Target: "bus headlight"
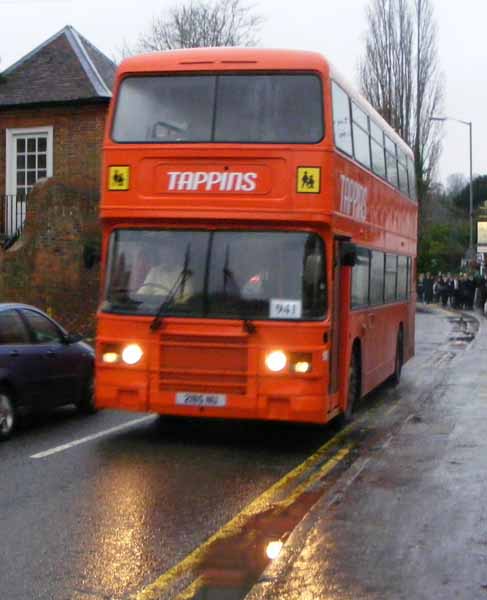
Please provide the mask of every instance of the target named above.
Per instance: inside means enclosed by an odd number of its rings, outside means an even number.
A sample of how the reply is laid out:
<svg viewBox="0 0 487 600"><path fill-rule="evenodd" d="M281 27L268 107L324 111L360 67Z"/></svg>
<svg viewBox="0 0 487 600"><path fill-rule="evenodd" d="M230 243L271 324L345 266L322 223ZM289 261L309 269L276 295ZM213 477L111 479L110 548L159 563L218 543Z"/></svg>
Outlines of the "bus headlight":
<svg viewBox="0 0 487 600"><path fill-rule="evenodd" d="M143 355L143 351L141 347L137 344L129 344L123 349L122 354L122 359L125 363L129 365L133 365L139 362Z"/></svg>
<svg viewBox="0 0 487 600"><path fill-rule="evenodd" d="M266 355L265 359L265 363L267 367L270 371L277 372L282 371L286 367L287 363L287 357L285 353L281 350L273 351Z"/></svg>

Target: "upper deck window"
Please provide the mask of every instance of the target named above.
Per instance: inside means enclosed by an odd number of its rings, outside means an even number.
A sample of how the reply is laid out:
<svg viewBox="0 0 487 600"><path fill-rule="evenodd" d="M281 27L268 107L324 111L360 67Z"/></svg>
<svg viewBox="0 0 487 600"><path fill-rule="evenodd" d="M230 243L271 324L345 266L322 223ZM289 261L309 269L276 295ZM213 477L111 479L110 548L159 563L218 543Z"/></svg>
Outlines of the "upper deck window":
<svg viewBox="0 0 487 600"><path fill-rule="evenodd" d="M112 132L113 139L118 142L149 143L232 142L245 143L318 143L324 136L321 80L313 74L276 74L182 75L139 76L125 78L120 87Z"/></svg>
<svg viewBox="0 0 487 600"><path fill-rule="evenodd" d="M338 148L351 156L353 152L352 141L352 131L350 109L350 101L347 95L338 85L333 82L332 87L333 118L335 143Z"/></svg>

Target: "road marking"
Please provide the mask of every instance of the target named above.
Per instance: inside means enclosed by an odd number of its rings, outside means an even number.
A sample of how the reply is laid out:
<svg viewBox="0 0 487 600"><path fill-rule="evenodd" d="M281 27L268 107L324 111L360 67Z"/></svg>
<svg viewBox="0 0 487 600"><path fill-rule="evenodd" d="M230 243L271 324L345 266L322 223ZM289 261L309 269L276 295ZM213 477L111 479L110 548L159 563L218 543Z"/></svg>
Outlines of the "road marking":
<svg viewBox="0 0 487 600"><path fill-rule="evenodd" d="M305 491L311 487L318 481L324 477L349 454L353 446L352 443L339 451L330 459L315 473L309 478L301 484L297 486L289 496L283 501L278 503L278 505L285 508L291 506Z"/></svg>
<svg viewBox="0 0 487 600"><path fill-rule="evenodd" d="M200 576L176 597L174 600L192 600L196 595L207 583L204 577Z"/></svg>
<svg viewBox="0 0 487 600"><path fill-rule="evenodd" d="M150 415L144 417L132 420L122 424L76 440L35 454L30 456L31 459L41 459L52 455L56 453L62 452L71 448L91 441L96 439L131 427L155 419L154 415Z"/></svg>
<svg viewBox="0 0 487 600"><path fill-rule="evenodd" d="M263 511L270 504L270 500L305 472L321 461L324 455L334 446L340 443L348 434L353 425L357 426L359 419L345 428L322 446L312 455L302 463L265 491L219 530L177 564L164 573L153 582L131 597L134 600L157 600L161 593L165 590L184 573L195 569L210 545L217 541L234 535L245 523L251 516ZM336 455L320 469L325 469L326 465L332 461L335 467ZM343 456L348 455L349 450ZM310 485L307 484L305 489Z"/></svg>

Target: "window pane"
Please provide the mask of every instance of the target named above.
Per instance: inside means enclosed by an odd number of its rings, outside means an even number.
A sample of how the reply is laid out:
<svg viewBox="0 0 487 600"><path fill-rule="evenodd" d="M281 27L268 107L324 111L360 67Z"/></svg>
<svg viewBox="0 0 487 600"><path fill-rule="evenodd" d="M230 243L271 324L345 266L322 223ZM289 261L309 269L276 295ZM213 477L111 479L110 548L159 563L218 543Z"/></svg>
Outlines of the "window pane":
<svg viewBox="0 0 487 600"><path fill-rule="evenodd" d="M358 307L367 306L369 302L369 250L359 248L357 251L357 261L352 270L352 285L351 300L352 308Z"/></svg>
<svg viewBox="0 0 487 600"><path fill-rule="evenodd" d="M407 257L403 256L398 256L398 263L397 272L398 270L397 279L397 299L405 299L407 295Z"/></svg>
<svg viewBox="0 0 487 600"><path fill-rule="evenodd" d="M28 171L27 174L27 184L30 185L34 185L36 181L36 172L34 171Z"/></svg>
<svg viewBox="0 0 487 600"><path fill-rule="evenodd" d="M368 131L368 118L366 114L352 102L352 118L354 122L361 126L364 130Z"/></svg>
<svg viewBox="0 0 487 600"><path fill-rule="evenodd" d="M351 129L350 106L349 99L347 95L337 84L333 83L332 88L333 114L333 118L335 145L340 149L350 155L352 155L352 138Z"/></svg>
<svg viewBox="0 0 487 600"><path fill-rule="evenodd" d="M165 313L199 317L264 318L275 318L276 303L284 307L283 319L289 310L292 319L307 319L322 318L326 309L326 278L324 244L319 236L307 233L239 231L210 232L182 231L120 230L112 234L110 246L107 285L103 310L133 314L154 314L170 293L173 300L165 307ZM186 267L188 273L184 288L179 283Z"/></svg>
<svg viewBox="0 0 487 600"><path fill-rule="evenodd" d="M36 139L34 138L29 138L27 141L27 151L35 153L36 149Z"/></svg>
<svg viewBox="0 0 487 600"><path fill-rule="evenodd" d="M314 75L301 74L291 75L275 74L252 75L222 75L218 77L214 142L299 143L316 143L323 137L322 92L319 78Z"/></svg>
<svg viewBox="0 0 487 600"><path fill-rule="evenodd" d="M385 146L386 150L392 154L394 156L396 156L396 146L394 142L386 135L384 136L385 142Z"/></svg>
<svg viewBox="0 0 487 600"><path fill-rule="evenodd" d="M397 274L397 256L386 254L385 281L385 301L388 302L396 300Z"/></svg>
<svg viewBox="0 0 487 600"><path fill-rule="evenodd" d="M28 322L32 330L35 343L44 343L61 342L62 338L59 330L51 321L39 314L28 310L24 310L23 314Z"/></svg>
<svg viewBox="0 0 487 600"><path fill-rule="evenodd" d="M356 160L368 168L372 167L371 166L370 155L369 138L368 134L354 123L353 127L353 131L354 153Z"/></svg>
<svg viewBox="0 0 487 600"><path fill-rule="evenodd" d="M396 187L398 187L398 182L397 163L396 158L386 151L387 176L389 182Z"/></svg>
<svg viewBox="0 0 487 600"><path fill-rule="evenodd" d="M399 183L400 189L403 194L408 195L408 188L407 173L406 169L402 164L398 163Z"/></svg>
<svg viewBox="0 0 487 600"><path fill-rule="evenodd" d="M372 138L371 142L372 156L372 166L375 173L381 177L385 179L386 177L386 173L385 156L383 147L374 140Z"/></svg>
<svg viewBox="0 0 487 600"><path fill-rule="evenodd" d="M38 174L38 179L41 179L47 177L47 171L43 170L39 170L37 176Z"/></svg>
<svg viewBox="0 0 487 600"><path fill-rule="evenodd" d="M208 316L226 316L236 318L272 318L313 319L323 317L326 309L326 288L324 246L321 238L314 234L292 232L250 232L215 232L213 241L208 290ZM295 312L276 311L276 303L293 306Z"/></svg>
<svg viewBox="0 0 487 600"><path fill-rule="evenodd" d="M398 148L397 150L398 162L405 166L407 165L407 158L403 151L402 150Z"/></svg>
<svg viewBox="0 0 487 600"><path fill-rule="evenodd" d="M409 159L408 160L408 170L409 188L410 198L416 201L417 197L416 190L416 181L413 162Z"/></svg>
<svg viewBox="0 0 487 600"><path fill-rule="evenodd" d="M212 76L169 76L145 77L129 77L123 80L120 88L113 130L113 139L122 142L157 142L162 143L184 141L208 141L211 137L215 84L216 78Z"/></svg>
<svg viewBox="0 0 487 600"><path fill-rule="evenodd" d="M37 144L38 146L38 152L46 152L47 150L47 138L45 137L39 137L38 140Z"/></svg>
<svg viewBox="0 0 487 600"><path fill-rule="evenodd" d="M34 154L29 154L27 157L27 168L30 169L35 169L36 167L36 155Z"/></svg>
<svg viewBox="0 0 487 600"><path fill-rule="evenodd" d="M24 325L19 315L14 311L6 311L4 312L0 312L0 344L24 344L29 342L28 334Z"/></svg>
<svg viewBox="0 0 487 600"><path fill-rule="evenodd" d="M17 158L17 169L24 169L25 167L25 156L22 155L18 155Z"/></svg>
<svg viewBox="0 0 487 600"><path fill-rule="evenodd" d="M323 116L321 83L317 75L305 74L286 75L275 74L162 76L128 77L122 82L118 99L112 137L119 142L150 142L157 143L227 141L266 143L315 143L323 137Z"/></svg>
<svg viewBox="0 0 487 600"><path fill-rule="evenodd" d="M45 154L41 154L39 155L38 156L38 165L37 165L39 169L46 169L46 158L47 158Z"/></svg>
<svg viewBox="0 0 487 600"><path fill-rule="evenodd" d="M17 185L22 186L20 185L25 185L25 172L21 171L18 171L17 174Z"/></svg>
<svg viewBox="0 0 487 600"><path fill-rule="evenodd" d="M22 153L25 152L26 142L25 144L25 139L17 139L17 151L18 153Z"/></svg>
<svg viewBox="0 0 487 600"><path fill-rule="evenodd" d="M384 252L372 251L371 264L370 291L370 301L371 305L376 305L384 303Z"/></svg>
<svg viewBox="0 0 487 600"><path fill-rule="evenodd" d="M383 132L381 128L371 120L370 121L370 129L372 138L374 139L382 146L384 145L383 134Z"/></svg>

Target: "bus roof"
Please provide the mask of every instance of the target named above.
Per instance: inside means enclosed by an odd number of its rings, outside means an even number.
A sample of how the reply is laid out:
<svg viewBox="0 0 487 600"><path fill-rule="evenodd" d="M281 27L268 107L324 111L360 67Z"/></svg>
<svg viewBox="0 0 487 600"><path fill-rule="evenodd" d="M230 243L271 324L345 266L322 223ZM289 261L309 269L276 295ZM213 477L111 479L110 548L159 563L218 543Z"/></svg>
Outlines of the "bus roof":
<svg viewBox="0 0 487 600"><path fill-rule="evenodd" d="M294 50L226 47L217 47L213 48L206 48L184 49L138 55L125 59L121 64L118 71L119 75L128 72L144 72L151 71L200 69L204 70L225 69L265 69L316 70L328 72L328 63L324 57L316 52Z"/></svg>

